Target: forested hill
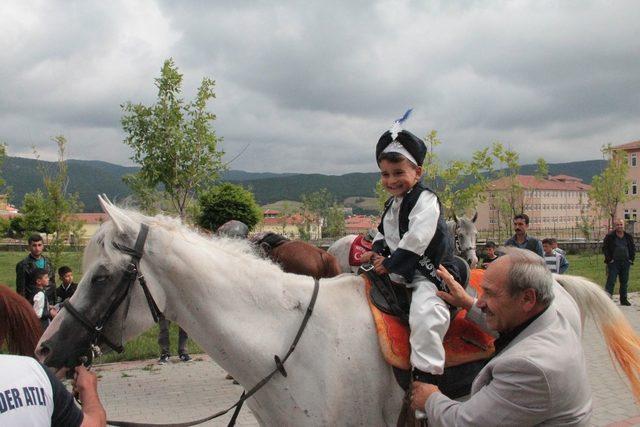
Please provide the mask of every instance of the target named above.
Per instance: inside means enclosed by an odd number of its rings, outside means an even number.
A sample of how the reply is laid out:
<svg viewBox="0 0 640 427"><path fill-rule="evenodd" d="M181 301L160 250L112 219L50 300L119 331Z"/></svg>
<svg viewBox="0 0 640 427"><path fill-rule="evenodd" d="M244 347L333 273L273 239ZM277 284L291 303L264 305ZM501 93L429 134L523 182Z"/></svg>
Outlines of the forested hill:
<svg viewBox="0 0 640 427"><path fill-rule="evenodd" d="M292 176L278 177L256 180L245 180L241 184L252 190L259 204L271 203L280 200L300 200L300 194L306 194L326 187L339 201L351 196L373 197L376 183L379 179L379 173L354 173L338 176L311 174L304 174ZM600 174L607 163L603 160L590 160L577 162L549 164L549 174L554 175L564 174L580 178L586 183L590 183L594 175ZM534 175L537 165L522 165L520 173L526 175Z"/></svg>
<svg viewBox="0 0 640 427"><path fill-rule="evenodd" d="M257 201L262 205L280 200L300 200L300 196L326 187L339 201L351 196L370 197L374 195L375 184L379 178L379 173L355 173L340 175L253 173L234 170L224 173L223 180L239 183L251 189L254 193ZM122 176L137 171L136 167L127 167L99 161L68 160L69 192L78 192L87 212L95 212L100 210L96 196L103 193L116 201L120 201L130 195L129 188L122 182ZM32 192L42 187L42 176L38 168L39 163L48 168L55 168L55 163L17 157L7 157L0 169L0 175L11 189L10 202L20 208L25 193ZM603 160L584 161L549 165L549 173L554 174L564 174L578 177L589 184L593 176L600 173L606 164ZM536 165L526 165L521 168L521 174L534 174Z"/></svg>

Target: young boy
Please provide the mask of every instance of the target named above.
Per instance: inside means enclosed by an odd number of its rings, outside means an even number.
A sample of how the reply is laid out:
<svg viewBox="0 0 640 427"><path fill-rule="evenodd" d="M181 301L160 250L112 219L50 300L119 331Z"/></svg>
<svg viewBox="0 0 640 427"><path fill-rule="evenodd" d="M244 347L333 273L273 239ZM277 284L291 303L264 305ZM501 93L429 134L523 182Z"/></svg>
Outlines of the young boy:
<svg viewBox="0 0 640 427"><path fill-rule="evenodd" d="M56 288L56 305L62 304L66 300L70 298L75 292L77 288L77 284L73 282L73 273L70 267L67 266L63 266L58 269L58 274L60 279L61 285Z"/></svg>
<svg viewBox="0 0 640 427"><path fill-rule="evenodd" d="M569 268L569 264L565 257L559 253L554 251L551 239L546 238L542 240L542 244L544 255L543 257L548 269L553 273L563 274Z"/></svg>
<svg viewBox="0 0 640 427"><path fill-rule="evenodd" d="M496 244L492 241L487 241L485 245L485 249L486 255L483 257L481 265L482 268L485 269L488 267L491 262L495 261L498 257L498 256L495 252L496 248Z"/></svg>
<svg viewBox="0 0 640 427"><path fill-rule="evenodd" d="M438 198L435 193L421 184L422 166L426 153L425 143L411 133L401 129L397 120L392 129L381 136L376 148L376 159L381 172L381 180L384 187L392 196L387 202L371 251L363 256L364 261L370 260L378 274L389 274L391 279L413 289L409 318L410 327L411 359L414 380L438 385L439 376L443 374L445 359L443 339L450 323L450 310L446 303L436 295L436 290L447 290L435 273L444 256L451 251L451 242Z"/></svg>
<svg viewBox="0 0 640 427"><path fill-rule="evenodd" d="M36 269L34 274L35 278L36 293L33 298L33 305L35 312L41 323L42 329L44 330L48 327L50 320L57 314L57 310L54 308L50 308L48 300L45 294L45 289L47 288L49 281L49 272L44 269Z"/></svg>

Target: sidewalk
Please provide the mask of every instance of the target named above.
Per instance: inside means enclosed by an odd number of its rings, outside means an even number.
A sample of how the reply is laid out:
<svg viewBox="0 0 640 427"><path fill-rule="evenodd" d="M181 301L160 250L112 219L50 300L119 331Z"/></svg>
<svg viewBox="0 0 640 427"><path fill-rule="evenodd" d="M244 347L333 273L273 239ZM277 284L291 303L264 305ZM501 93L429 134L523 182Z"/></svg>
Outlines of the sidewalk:
<svg viewBox="0 0 640 427"><path fill-rule="evenodd" d="M99 391L109 419L157 423L180 422L201 418L228 407L239 398L242 388L225 379L226 373L205 355L196 355L193 362L181 363L176 356L167 365L158 365L155 360L119 363L95 366L100 377ZM619 427L640 424L640 407L635 403L629 390L614 369L603 341L592 322L588 322L584 332L583 345L586 355L593 396L594 411L591 424L595 426L615 425ZM640 295L634 294L629 296L633 306L621 308L636 331L640 331ZM237 426L254 426L258 424L246 404L239 415ZM225 426L230 418L230 413L207 423L202 426Z"/></svg>

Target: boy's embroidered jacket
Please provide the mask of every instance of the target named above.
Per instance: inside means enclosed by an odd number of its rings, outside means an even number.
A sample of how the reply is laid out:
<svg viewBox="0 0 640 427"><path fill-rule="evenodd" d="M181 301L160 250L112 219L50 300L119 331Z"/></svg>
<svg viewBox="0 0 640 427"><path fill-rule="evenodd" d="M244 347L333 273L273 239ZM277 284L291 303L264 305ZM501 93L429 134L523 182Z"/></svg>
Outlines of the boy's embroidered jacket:
<svg viewBox="0 0 640 427"><path fill-rule="evenodd" d="M435 232L424 253L417 253L409 248L398 247L392 254L384 238L385 233L384 226L384 219L393 203L393 196L387 201L378 230L382 236L378 235L376 241L374 241L372 251L385 256L392 255L384 261L383 265L391 272L403 276L409 284L413 279L416 269L431 281L438 286L442 282L434 272L444 259L448 259L453 254L453 242L444 219L443 210L439 200L433 191L418 182L403 198L399 209L398 222L400 240L409 230L409 216L424 191L432 193L436 198L439 210Z"/></svg>

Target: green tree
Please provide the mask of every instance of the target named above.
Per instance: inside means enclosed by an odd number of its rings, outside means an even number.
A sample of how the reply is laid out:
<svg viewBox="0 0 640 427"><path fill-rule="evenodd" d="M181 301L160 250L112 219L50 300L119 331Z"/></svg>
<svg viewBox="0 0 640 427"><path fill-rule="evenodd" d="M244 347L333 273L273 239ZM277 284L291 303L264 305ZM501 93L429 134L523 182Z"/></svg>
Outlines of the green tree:
<svg viewBox="0 0 640 427"><path fill-rule="evenodd" d="M4 143L0 143L0 169L1 171L1 167L4 162L6 155L6 144ZM4 179L0 175L0 188L2 188L3 187L5 183Z"/></svg>
<svg viewBox="0 0 640 427"><path fill-rule="evenodd" d="M377 204L380 214L384 211L385 204L388 199L389 199L390 195L384 187L381 180L380 180L376 183L375 192L376 197L377 201Z"/></svg>
<svg viewBox="0 0 640 427"><path fill-rule="evenodd" d="M61 135L53 138L58 150L58 159L54 167L51 171L41 164L40 169L43 177L45 208L47 220L46 226L48 234L52 234L52 238L47 245L54 265L58 264L66 242L71 239L74 231L77 233L82 226L81 222L73 219L70 215L82 210L82 204L77 193L69 194L68 190L69 180L65 158L66 138Z"/></svg>
<svg viewBox="0 0 640 427"><path fill-rule="evenodd" d="M507 235L512 234L512 222L515 215L524 212L524 189L518 179L520 169L519 158L519 154L513 150L506 148L500 142L495 142L492 146L492 155L497 161L496 170L499 171L492 173L495 179L505 178L506 184L505 188L494 192L494 203L497 209L498 215L498 235L501 240L502 237L502 229L501 225L503 225Z"/></svg>
<svg viewBox="0 0 640 427"><path fill-rule="evenodd" d="M315 219L319 217L322 229L326 225L329 212L332 207L335 203L335 198L325 187L320 190L309 194L301 194L302 208L302 213L305 219L306 235L310 235L310 228L311 222Z"/></svg>
<svg viewBox="0 0 640 427"><path fill-rule="evenodd" d="M614 150L610 144L602 146L602 153L608 161L607 166L601 174L594 176L591 184L591 188L588 193L590 199L600 210L602 215L608 218L609 228L613 227L618 206L629 200L629 182L627 178L628 169L629 167L626 152L622 150Z"/></svg>
<svg viewBox="0 0 640 427"><path fill-rule="evenodd" d="M20 210L22 214L20 226L24 231L31 233L36 232L47 233L51 232L49 214L46 201L45 196L41 190L38 189L34 192L25 194L22 206Z"/></svg>
<svg viewBox="0 0 640 427"><path fill-rule="evenodd" d="M246 224L251 231L262 218L262 211L260 207L256 202L253 194L241 186L228 183L224 183L220 185L215 186L204 192L198 197L199 213L197 217L197 223L202 227L209 230L214 231L220 226L230 220L237 220Z"/></svg>
<svg viewBox="0 0 640 427"><path fill-rule="evenodd" d="M207 104L215 95L214 89L215 81L204 77L193 102L185 103L181 96L183 74L180 74L172 58L163 63L160 77L154 80L158 91L156 103L150 106L128 102L122 105L125 114L122 119L122 125L126 135L124 142L134 150L131 159L141 166L141 170L132 178L128 178L127 182L140 194L141 190L154 191L160 188L168 199L172 207L183 220L186 216L187 208L199 190L215 180L224 167L221 161L223 152L217 149L219 140L211 125L217 116L207 111ZM142 194L143 201L149 201L149 194Z"/></svg>
<svg viewBox="0 0 640 427"><path fill-rule="evenodd" d="M444 216L451 219L455 214L462 214L472 209L485 198L485 193L488 185L487 172L492 171L493 161L488 148L476 150L472 155L472 159L468 161L453 160L444 165L440 161L434 149L441 144L436 131L432 130L425 138L427 149L424 165L424 178L428 185L436 191L445 211Z"/></svg>
<svg viewBox="0 0 640 427"><path fill-rule="evenodd" d="M540 180L547 179L549 174L549 168L547 163L545 159L540 157L537 161L537 163L535 175L536 179Z"/></svg>
<svg viewBox="0 0 640 427"><path fill-rule="evenodd" d="M345 235L346 228L345 230L344 208L340 205L336 203L328 210L328 212L326 219L326 223L325 232L327 237L340 237Z"/></svg>

